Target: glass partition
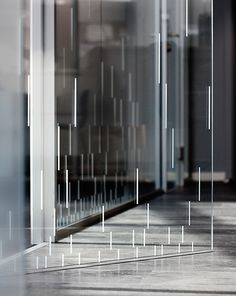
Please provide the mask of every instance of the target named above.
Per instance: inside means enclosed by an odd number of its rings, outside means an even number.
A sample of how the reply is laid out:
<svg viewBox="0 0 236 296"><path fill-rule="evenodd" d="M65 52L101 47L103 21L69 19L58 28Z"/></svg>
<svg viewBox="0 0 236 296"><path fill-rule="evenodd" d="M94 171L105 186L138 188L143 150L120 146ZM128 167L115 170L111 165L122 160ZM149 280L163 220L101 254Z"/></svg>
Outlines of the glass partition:
<svg viewBox="0 0 236 296"><path fill-rule="evenodd" d="M136 0L131 1L99 0L62 1L56 0L55 5L55 101L56 167L56 232L64 231L64 238L52 248L51 237L43 252L31 254L29 261L36 260L36 272L43 272L49 269L55 270L84 267L154 258L159 258L206 253L213 251L213 64L213 2L194 0ZM136 208L111 219L105 219L107 211L128 203ZM101 222L77 233L79 222L85 222L92 217ZM181 190L171 190L183 185L185 181L189 185ZM157 189L163 190L163 195L157 198ZM148 199L153 191L156 198L152 200Z"/></svg>
<svg viewBox="0 0 236 296"><path fill-rule="evenodd" d="M121 1L82 0L78 1L56 1L56 25L55 29L56 51L56 84L57 160L57 224L58 228L68 225L92 215L100 213L103 205L105 210L113 208L130 201L138 204L138 197L160 188L160 165L155 165L160 163L160 123L159 119L160 108L159 85L158 79L159 59L158 35L159 29L159 5L157 1L150 0L146 2L142 1ZM140 186L138 193L136 186L137 181Z"/></svg>

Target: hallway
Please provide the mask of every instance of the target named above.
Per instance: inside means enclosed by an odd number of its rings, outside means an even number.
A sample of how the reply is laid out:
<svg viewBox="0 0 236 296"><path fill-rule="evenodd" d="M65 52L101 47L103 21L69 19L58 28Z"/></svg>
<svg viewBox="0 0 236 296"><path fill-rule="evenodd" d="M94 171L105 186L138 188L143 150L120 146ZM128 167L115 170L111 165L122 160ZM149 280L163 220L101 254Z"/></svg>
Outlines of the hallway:
<svg viewBox="0 0 236 296"><path fill-rule="evenodd" d="M236 266L235 262L236 250L236 224L235 217L236 205L232 201L235 196L234 190L224 186L216 186L217 190L216 197L216 202L214 207L215 215L215 252L213 253L191 256L152 260L141 262L104 266L47 273L41 273L33 275L27 275L27 295L61 295L65 296L70 295L120 295L124 296L141 295L186 295L190 296L199 295L236 295ZM107 232L115 228L120 232L124 231L128 234L128 230L137 227L140 222L137 217L145 217L145 206L140 206L110 219L105 223ZM150 209L155 208L155 204L164 204L167 209L169 203L181 208L186 200L190 199L188 191L179 192L174 193L157 198L150 202ZM96 225L79 234L73 236L74 245L80 240L80 244L78 248L82 254L88 246L84 245L87 238L91 243L91 239L88 235L100 230L101 225ZM205 236L208 231L206 227L205 232L198 234L196 227L192 232L187 234L186 245L193 240L204 243L206 242ZM164 216L153 216L150 220L150 231L160 219L164 220ZM68 246L65 241L53 246L53 252L57 252L58 248L64 249L65 253ZM99 240L96 236L97 243L94 246L94 254L103 247L103 243L99 244ZM146 252L151 252L151 247L148 251L149 245L153 245L151 234L146 245ZM37 256L47 253L48 247L46 247L37 252ZM170 246L164 246L171 248L177 248L177 244L173 243L179 239L176 236ZM207 204L207 196L204 196L203 206ZM130 240L127 236L127 249L130 244ZM100 242L107 241L100 236ZM31 263L33 268L35 263L32 258ZM168 219L167 226L172 222ZM85 239L81 243L81 237ZM196 196L191 196L192 200ZM31 255L33 259L36 255Z"/></svg>

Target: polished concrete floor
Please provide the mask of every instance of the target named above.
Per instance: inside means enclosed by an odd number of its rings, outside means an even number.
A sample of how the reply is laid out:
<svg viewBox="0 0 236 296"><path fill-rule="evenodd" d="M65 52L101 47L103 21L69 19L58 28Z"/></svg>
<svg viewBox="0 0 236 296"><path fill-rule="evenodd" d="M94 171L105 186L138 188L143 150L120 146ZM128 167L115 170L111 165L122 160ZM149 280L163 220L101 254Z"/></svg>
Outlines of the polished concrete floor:
<svg viewBox="0 0 236 296"><path fill-rule="evenodd" d="M216 202L214 207L215 217L215 252L207 254L141 262L103 266L99 266L91 268L31 274L26 276L27 282L27 295L55 295L59 296L80 295L119 295L123 296L144 295L236 295L236 221L235 217L236 209L236 198L235 191L220 187L216 189ZM210 214L209 193L203 194L201 203L194 203L197 194L186 191L180 191L156 199L150 202L150 229L146 237L146 244L144 248L142 234L146 221L146 209L144 205L131 210L110 219L105 224L105 233L101 233L101 225L96 225L80 233L73 236L73 256L70 252L70 245L66 239L58 244L52 246L52 256L47 258L50 266L50 259L53 266L60 264L59 255L65 252L65 264L76 264L74 261L79 251L81 255L81 261L96 260L98 250L101 250L101 256L114 256L117 248L133 253L131 234L131 230L135 228L135 246L139 246L141 252L147 256L151 255L153 245L163 244L166 253L177 253L177 246L181 239L180 226L185 224L185 233L184 244L180 246L189 250L192 240L197 250L209 249L210 239L209 214ZM43 265L43 258L48 252L48 246L26 257L27 270L35 270L35 256L39 257L39 264ZM191 227L186 226L189 217L187 209L189 201L191 201ZM113 231L113 249L109 250L109 233ZM169 245L166 231L167 227L171 227L171 241Z"/></svg>

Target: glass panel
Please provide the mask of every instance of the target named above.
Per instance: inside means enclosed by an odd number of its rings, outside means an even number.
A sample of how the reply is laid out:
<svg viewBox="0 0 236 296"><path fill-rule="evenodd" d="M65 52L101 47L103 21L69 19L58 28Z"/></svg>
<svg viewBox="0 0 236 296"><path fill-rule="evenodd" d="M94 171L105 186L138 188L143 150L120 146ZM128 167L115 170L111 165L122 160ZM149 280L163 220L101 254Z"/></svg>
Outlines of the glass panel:
<svg viewBox="0 0 236 296"><path fill-rule="evenodd" d="M159 113L159 88L156 77L157 50L157 34L158 24L155 16L157 7L155 1L149 0L147 7L143 1L95 1L81 0L80 1L56 2L56 100L57 112L56 116L57 126L58 153L57 165L58 169L57 178L57 224L59 228L97 213L101 213L102 205L107 210L129 201L137 202L136 182L140 183L139 196L149 193L159 188L160 178L160 168L155 164L159 162L160 138L159 123L156 119Z"/></svg>
<svg viewBox="0 0 236 296"><path fill-rule="evenodd" d="M0 1L0 34L1 38L0 51L0 61L1 65L0 70L0 136L1 140L0 151L0 252L0 295L7 295L11 296L16 295L24 295L24 287L23 266L21 253L24 248L24 229L23 212L24 214L25 164L24 144L26 137L25 132L27 128L24 108L26 99L23 95L22 84L23 46L22 29L23 9L21 1L15 0Z"/></svg>

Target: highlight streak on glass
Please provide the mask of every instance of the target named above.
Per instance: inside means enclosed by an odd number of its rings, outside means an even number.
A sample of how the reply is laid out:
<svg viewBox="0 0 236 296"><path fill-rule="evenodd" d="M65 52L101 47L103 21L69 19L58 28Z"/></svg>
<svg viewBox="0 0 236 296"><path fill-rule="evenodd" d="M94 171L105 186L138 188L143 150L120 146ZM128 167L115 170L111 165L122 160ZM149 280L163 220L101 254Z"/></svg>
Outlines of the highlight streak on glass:
<svg viewBox="0 0 236 296"><path fill-rule="evenodd" d="M211 130L211 88L209 85L208 90L208 130Z"/></svg>
<svg viewBox="0 0 236 296"><path fill-rule="evenodd" d="M68 168L66 171L66 207L68 210L69 206L69 189L68 174Z"/></svg>
<svg viewBox="0 0 236 296"><path fill-rule="evenodd" d="M58 123L57 130L57 146L58 150L57 152L58 154L57 159L57 163L58 171L60 171L60 126Z"/></svg>
<svg viewBox="0 0 236 296"><path fill-rule="evenodd" d="M188 225L191 226L191 203L189 200L188 214Z"/></svg>
<svg viewBox="0 0 236 296"><path fill-rule="evenodd" d="M30 79L30 75L28 75L27 86L28 90L27 97L28 102L27 103L27 110L28 108L27 115L27 126L30 127L30 105L31 107L30 101L31 97L30 86L31 85L30 82L31 82Z"/></svg>
<svg viewBox="0 0 236 296"><path fill-rule="evenodd" d="M112 250L113 246L113 242L112 238L113 238L112 236L112 232L110 232L110 250Z"/></svg>
<svg viewBox="0 0 236 296"><path fill-rule="evenodd" d="M186 0L186 6L185 4L186 10L186 25L185 23L186 29L186 37L190 36L189 35L189 0Z"/></svg>
<svg viewBox="0 0 236 296"><path fill-rule="evenodd" d="M198 200L200 203L201 199L201 169L199 166L198 179Z"/></svg>
<svg viewBox="0 0 236 296"><path fill-rule="evenodd" d="M167 129L168 123L168 87L167 82L164 87L164 109L165 107L164 116L165 116L164 119L165 120L164 125L165 129Z"/></svg>
<svg viewBox="0 0 236 296"><path fill-rule="evenodd" d="M105 227L104 218L105 220L104 211L104 204L102 207L102 230L103 234L105 231Z"/></svg>
<svg viewBox="0 0 236 296"><path fill-rule="evenodd" d="M150 227L150 206L148 202L147 207L147 229L151 228Z"/></svg>
<svg viewBox="0 0 236 296"><path fill-rule="evenodd" d="M139 170L137 167L136 172L136 205L140 204L139 203Z"/></svg>
<svg viewBox="0 0 236 296"><path fill-rule="evenodd" d="M76 129L77 125L77 78L75 78L74 81L74 126Z"/></svg>
<svg viewBox="0 0 236 296"><path fill-rule="evenodd" d="M43 209L43 186L44 188L43 179L43 170L41 170L40 175L40 204L41 212Z"/></svg>
<svg viewBox="0 0 236 296"><path fill-rule="evenodd" d="M170 227L168 227L168 245L170 245L171 241Z"/></svg>

